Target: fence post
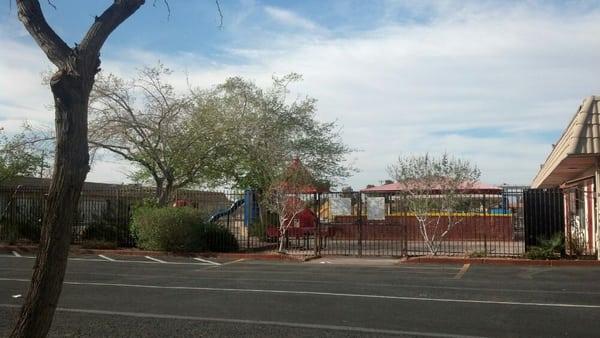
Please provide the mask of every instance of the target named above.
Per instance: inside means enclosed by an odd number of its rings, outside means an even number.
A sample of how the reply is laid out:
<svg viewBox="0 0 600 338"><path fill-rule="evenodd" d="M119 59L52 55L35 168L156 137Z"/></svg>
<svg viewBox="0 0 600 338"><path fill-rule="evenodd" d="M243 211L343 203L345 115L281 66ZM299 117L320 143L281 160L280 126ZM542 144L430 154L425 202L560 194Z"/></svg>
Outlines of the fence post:
<svg viewBox="0 0 600 338"><path fill-rule="evenodd" d="M312 196L315 200L316 208L316 213L317 217L315 227L314 251L314 255L317 256L320 254L320 244L321 240L320 235L320 197L321 193L316 193Z"/></svg>
<svg viewBox="0 0 600 338"><path fill-rule="evenodd" d="M253 210L254 206L253 202L253 198L250 197L250 192L249 194L247 189L242 195L244 198L244 213L243 217L246 228L246 251L250 251L250 236L252 231L253 231L252 227L254 226L254 220L249 220L249 214L254 215ZM263 234L259 234L261 242Z"/></svg>
<svg viewBox="0 0 600 338"><path fill-rule="evenodd" d="M404 253L405 257L409 257L408 244L408 237L409 233L408 228L409 225L407 209L406 204L406 195L402 193L401 198L401 203L402 211L401 215L405 216L403 217L402 217L404 241Z"/></svg>
<svg viewBox="0 0 600 338"><path fill-rule="evenodd" d="M358 234L359 232L358 241L358 256L362 256L362 240L363 234L362 205L362 192L358 192Z"/></svg>

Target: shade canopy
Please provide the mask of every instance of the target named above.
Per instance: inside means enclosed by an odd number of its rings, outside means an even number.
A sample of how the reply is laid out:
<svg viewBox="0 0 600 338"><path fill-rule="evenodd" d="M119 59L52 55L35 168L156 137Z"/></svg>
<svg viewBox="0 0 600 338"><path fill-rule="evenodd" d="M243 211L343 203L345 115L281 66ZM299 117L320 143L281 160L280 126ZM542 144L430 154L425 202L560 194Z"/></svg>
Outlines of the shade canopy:
<svg viewBox="0 0 600 338"><path fill-rule="evenodd" d="M458 191L462 193L469 194L498 194L502 192L502 188L495 186L479 182L472 184L464 184L463 187L459 187ZM406 191L409 187L405 184L402 184L398 182L390 183L378 186L367 188L360 191L363 192L370 192L372 193L377 192L381 193L398 192ZM432 193L441 193L444 189L441 187L433 187Z"/></svg>

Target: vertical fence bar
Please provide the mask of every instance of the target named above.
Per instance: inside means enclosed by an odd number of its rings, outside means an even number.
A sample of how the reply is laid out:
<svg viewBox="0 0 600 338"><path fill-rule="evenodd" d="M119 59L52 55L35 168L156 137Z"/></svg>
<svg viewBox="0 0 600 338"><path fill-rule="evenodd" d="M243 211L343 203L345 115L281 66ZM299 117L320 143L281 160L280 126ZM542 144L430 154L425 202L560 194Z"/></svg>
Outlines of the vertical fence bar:
<svg viewBox="0 0 600 338"><path fill-rule="evenodd" d="M362 207L363 209L362 196L362 192L358 192L358 256L362 256L363 246L362 248L363 242L362 244L363 228L363 219L362 214L363 216Z"/></svg>

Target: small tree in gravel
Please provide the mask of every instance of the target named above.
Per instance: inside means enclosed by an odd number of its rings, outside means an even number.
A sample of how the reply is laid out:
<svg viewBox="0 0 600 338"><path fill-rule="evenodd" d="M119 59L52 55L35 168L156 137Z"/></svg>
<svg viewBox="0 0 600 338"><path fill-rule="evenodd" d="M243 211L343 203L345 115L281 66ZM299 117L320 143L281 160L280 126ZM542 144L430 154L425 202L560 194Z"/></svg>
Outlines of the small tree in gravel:
<svg viewBox="0 0 600 338"><path fill-rule="evenodd" d="M473 188L480 178L480 171L476 166L465 160L454 158L445 153L439 157L435 157L428 155L399 157L398 161L387 169L389 174L399 183L408 211L416 217L419 230L430 253L436 255L440 248L443 240L455 226L463 221L466 214L471 210L474 199L464 193Z"/></svg>

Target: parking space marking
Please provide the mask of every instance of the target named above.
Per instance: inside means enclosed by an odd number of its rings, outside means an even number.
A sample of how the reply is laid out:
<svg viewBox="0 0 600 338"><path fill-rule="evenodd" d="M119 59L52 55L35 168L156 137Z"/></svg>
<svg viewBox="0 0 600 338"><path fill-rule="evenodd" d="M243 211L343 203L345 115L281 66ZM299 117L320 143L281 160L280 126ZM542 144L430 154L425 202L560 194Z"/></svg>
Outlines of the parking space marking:
<svg viewBox="0 0 600 338"><path fill-rule="evenodd" d="M101 254L99 254L98 257L105 259L105 260L113 262L117 260L114 259Z"/></svg>
<svg viewBox="0 0 600 338"><path fill-rule="evenodd" d="M470 264L464 264L462 268L459 271L454 277L454 279L461 279L466 272L467 272L470 267Z"/></svg>
<svg viewBox="0 0 600 338"><path fill-rule="evenodd" d="M355 298L394 300L400 300L420 302L462 303L467 304L479 304L536 307L565 308L600 309L600 305L586 304L528 302L473 299L443 298L436 298L388 295L343 293L291 290L255 289L231 288L199 287L187 286L173 286L138 284L113 283L91 282L63 281L63 285L90 286L153 289L178 290L245 293L279 294L298 295L302 295ZM31 279L7 278L0 278L0 281L24 282L29 283Z"/></svg>
<svg viewBox="0 0 600 338"><path fill-rule="evenodd" d="M440 337L476 338L481 336L472 336L447 333L394 330L392 329L380 329L364 327L337 325L274 321L254 320L230 318L190 316L186 315L160 314L136 312L113 311L59 307L55 310L61 312L80 313L100 315L119 316L141 318L186 320L195 321L216 322L234 324L268 325L284 327L301 328L340 331L390 335L413 336ZM12 304L0 304L1 308L20 308L20 305Z"/></svg>
<svg viewBox="0 0 600 338"><path fill-rule="evenodd" d="M158 263L167 263L167 262L150 256L143 256L146 258L150 260L154 261Z"/></svg>
<svg viewBox="0 0 600 338"><path fill-rule="evenodd" d="M199 257L194 257L193 259L198 261L214 265L219 266L223 264L216 262L214 262L209 260L203 259Z"/></svg>
<svg viewBox="0 0 600 338"><path fill-rule="evenodd" d="M12 251L12 254L16 257L23 257L16 251Z"/></svg>
<svg viewBox="0 0 600 338"><path fill-rule="evenodd" d="M70 257L69 256L68 260L76 261L95 262L100 262L123 263L130 263L153 264L157 264L159 263L169 265L182 265L205 266L215 266L209 263L195 262L168 262L158 259L151 257L145 257L151 260L150 261L134 260L118 260L105 256L106 257L92 258ZM22 256L18 257L13 255L0 255L0 258L14 258L31 259L35 259L35 256Z"/></svg>
<svg viewBox="0 0 600 338"><path fill-rule="evenodd" d="M237 263L247 260L243 258L241 258L236 260L223 263L220 265L228 265Z"/></svg>

